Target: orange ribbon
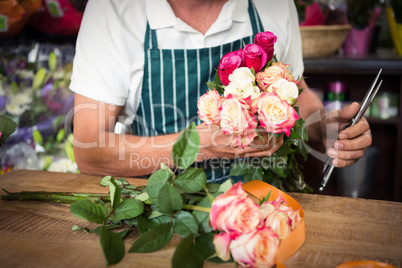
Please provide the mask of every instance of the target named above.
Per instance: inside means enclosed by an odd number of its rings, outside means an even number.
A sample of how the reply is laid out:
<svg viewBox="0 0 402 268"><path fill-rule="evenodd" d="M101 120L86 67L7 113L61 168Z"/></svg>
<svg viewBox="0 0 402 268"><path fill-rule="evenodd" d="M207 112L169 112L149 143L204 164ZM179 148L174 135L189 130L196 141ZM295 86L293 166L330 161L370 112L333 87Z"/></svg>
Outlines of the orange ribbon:
<svg viewBox="0 0 402 268"><path fill-rule="evenodd" d="M245 191L257 198L261 199L267 196L271 192L269 200L274 200L280 196L285 200L287 206L295 210L299 209L302 220L299 226L294 230L290 234L286 239L282 241L278 249L276 260L276 264L278 268L286 268L283 264L286 260L298 250L303 244L305 240L305 229L304 212L300 204L287 194L284 192L269 184L262 181L257 180L253 180L243 184L242 186Z"/></svg>

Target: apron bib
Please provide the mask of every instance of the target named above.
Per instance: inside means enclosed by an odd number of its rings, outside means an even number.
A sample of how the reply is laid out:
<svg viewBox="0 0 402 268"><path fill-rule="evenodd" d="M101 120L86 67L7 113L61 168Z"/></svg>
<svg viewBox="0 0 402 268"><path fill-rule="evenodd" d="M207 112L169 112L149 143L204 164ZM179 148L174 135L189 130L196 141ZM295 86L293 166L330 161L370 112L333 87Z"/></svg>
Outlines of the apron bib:
<svg viewBox="0 0 402 268"><path fill-rule="evenodd" d="M230 52L241 48L246 44L254 43L254 36L264 30L255 7L250 0L248 10L252 27L253 35L222 45L214 47L197 49L159 49L156 36L156 32L147 25L144 42L145 59L143 80L140 104L132 127L134 134L142 136L153 136L180 132L194 121L197 125L201 123L197 114L197 101L208 89L206 82L213 81L221 57ZM222 182L227 179L231 166L231 161L215 161L196 162L195 166L202 167L207 174L207 182Z"/></svg>

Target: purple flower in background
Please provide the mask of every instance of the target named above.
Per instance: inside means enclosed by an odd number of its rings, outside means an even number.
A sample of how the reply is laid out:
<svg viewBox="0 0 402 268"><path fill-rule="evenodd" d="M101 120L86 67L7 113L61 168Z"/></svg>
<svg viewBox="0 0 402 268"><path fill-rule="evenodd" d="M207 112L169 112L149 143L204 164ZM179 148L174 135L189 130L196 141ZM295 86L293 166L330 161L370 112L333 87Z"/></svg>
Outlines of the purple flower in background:
<svg viewBox="0 0 402 268"><path fill-rule="evenodd" d="M0 111L2 111L4 109L7 102L8 97L6 96L0 96Z"/></svg>
<svg viewBox="0 0 402 268"><path fill-rule="evenodd" d="M47 83L49 84L46 84L43 88L41 92L42 97L46 98L50 95L49 94L53 89L53 84L51 83Z"/></svg>

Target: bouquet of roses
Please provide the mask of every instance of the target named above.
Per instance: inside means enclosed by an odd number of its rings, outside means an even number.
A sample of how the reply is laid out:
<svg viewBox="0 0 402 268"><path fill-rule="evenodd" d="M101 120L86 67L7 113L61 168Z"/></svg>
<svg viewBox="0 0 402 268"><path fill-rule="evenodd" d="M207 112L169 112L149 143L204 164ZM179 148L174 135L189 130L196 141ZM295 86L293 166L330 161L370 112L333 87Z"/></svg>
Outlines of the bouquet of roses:
<svg viewBox="0 0 402 268"><path fill-rule="evenodd" d="M293 177L285 184L289 190L297 190L309 191L305 184L297 162L294 157L294 153L301 153L306 160L308 151L304 143L308 140L305 122L298 115L297 99L301 91L298 87L299 80L293 77L291 66L278 61L274 53L274 45L277 38L272 32L262 32L255 36L254 44L249 44L239 50L226 54L221 58L214 81L207 83L210 90L199 98L197 105L199 118L206 123L219 125L223 133L230 135L230 141L233 146L245 147L251 145L255 137L259 136L262 139L259 131L264 130L269 133L268 141L275 135L279 137L285 134L284 143L277 153L269 158L262 159L258 167L247 165L242 162L236 165L230 175L242 175L253 174L268 182L273 183L282 188L282 181L278 177L284 178ZM252 179L245 176L246 181Z"/></svg>

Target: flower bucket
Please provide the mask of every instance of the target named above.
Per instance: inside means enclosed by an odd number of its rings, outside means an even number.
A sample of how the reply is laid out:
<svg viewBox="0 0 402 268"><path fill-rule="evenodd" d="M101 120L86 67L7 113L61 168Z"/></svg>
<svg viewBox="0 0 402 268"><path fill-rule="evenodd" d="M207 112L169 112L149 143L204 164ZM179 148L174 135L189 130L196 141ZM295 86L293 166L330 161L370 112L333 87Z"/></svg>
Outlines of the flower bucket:
<svg viewBox="0 0 402 268"><path fill-rule="evenodd" d="M343 47L345 55L350 56L365 56L368 54L373 37L374 30L378 19L381 12L381 8L375 8L373 15L370 20L368 26L362 29L352 28L349 33L346 39Z"/></svg>

